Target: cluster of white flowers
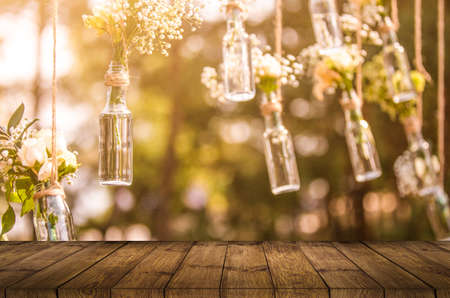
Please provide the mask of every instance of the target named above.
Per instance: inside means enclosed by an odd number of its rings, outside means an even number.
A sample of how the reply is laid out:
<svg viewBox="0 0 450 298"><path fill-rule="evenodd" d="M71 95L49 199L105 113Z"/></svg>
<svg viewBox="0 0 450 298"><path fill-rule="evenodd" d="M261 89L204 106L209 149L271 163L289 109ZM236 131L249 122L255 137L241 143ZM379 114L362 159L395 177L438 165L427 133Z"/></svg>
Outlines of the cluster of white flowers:
<svg viewBox="0 0 450 298"><path fill-rule="evenodd" d="M358 19L354 16L350 14L343 14L340 18L342 29L345 34L345 39L346 43L352 43L353 41L351 35L357 31L359 27L359 23ZM383 44L383 41L378 31L374 30L367 24L363 22L361 26L361 35L362 39L371 44L379 46Z"/></svg>
<svg viewBox="0 0 450 298"><path fill-rule="evenodd" d="M204 67L201 76L201 81L204 86L209 90L209 94L212 99L216 99L220 102L225 102L224 86L222 82L221 83L217 72L215 68L206 66L208 67Z"/></svg>
<svg viewBox="0 0 450 298"><path fill-rule="evenodd" d="M316 65L322 59L321 50L322 49L320 45L316 43L303 49L297 58L298 62L303 66L304 74L308 76L312 76Z"/></svg>
<svg viewBox="0 0 450 298"><path fill-rule="evenodd" d="M355 72L356 68L363 62L363 56L356 45L352 44L353 45L337 48L327 52L324 56L326 62L330 68L333 68L340 73L351 73Z"/></svg>
<svg viewBox="0 0 450 298"><path fill-rule="evenodd" d="M96 7L91 16L84 15L83 20L88 27L96 29L101 33L106 33L110 34L114 42L119 43L122 39L129 44L127 46L134 46L136 50L142 54L152 54L155 50L159 50L162 54L167 56L173 40L182 40L184 29L182 28L184 21L188 22L194 30L202 21L200 14L200 8L194 4L196 0L175 0L171 1L157 0L140 0L136 1L122 0L118 0L105 3Z"/></svg>
<svg viewBox="0 0 450 298"><path fill-rule="evenodd" d="M298 87L299 84L298 77L303 74L303 66L296 61L296 57L292 55L278 58L271 54L262 50L255 46L252 50L252 62L254 69L256 84L260 84L267 79L280 80L282 85L288 85L294 87Z"/></svg>

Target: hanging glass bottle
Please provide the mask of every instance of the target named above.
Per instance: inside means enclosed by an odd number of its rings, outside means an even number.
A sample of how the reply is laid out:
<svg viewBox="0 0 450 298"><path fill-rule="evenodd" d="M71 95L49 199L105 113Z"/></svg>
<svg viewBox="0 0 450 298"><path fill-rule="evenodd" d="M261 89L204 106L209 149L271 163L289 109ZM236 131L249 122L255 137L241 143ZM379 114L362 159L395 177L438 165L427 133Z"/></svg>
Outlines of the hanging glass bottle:
<svg viewBox="0 0 450 298"><path fill-rule="evenodd" d="M299 190L300 186L300 182L294 148L291 135L282 123L281 112L281 105L275 93L273 92L268 95L263 93L261 108L265 121L264 144L266 161L272 192L276 195L284 193L293 192Z"/></svg>
<svg viewBox="0 0 450 298"><path fill-rule="evenodd" d="M395 174L396 174L399 191L401 195L416 194L420 196L426 196L436 191L439 186L438 176L439 170L439 163L436 157L432 156L429 143L423 138L421 131L421 126L419 120L415 117L411 117L404 120L404 125L408 143L408 150L403 153L402 156L397 159L394 165Z"/></svg>
<svg viewBox="0 0 450 298"><path fill-rule="evenodd" d="M427 196L427 214L429 222L435 236L436 240L445 241L450 241L450 205L449 199L443 188L439 186L433 190L434 191Z"/></svg>
<svg viewBox="0 0 450 298"><path fill-rule="evenodd" d="M355 91L351 89L351 91L343 93L343 98L341 102L345 116L345 134L347 145L355 179L358 182L363 182L375 179L381 176L382 172L379 159L374 140L369 124L363 119L361 108L361 101Z"/></svg>
<svg viewBox="0 0 450 298"><path fill-rule="evenodd" d="M388 91L395 103L399 103L416 99L417 93L414 85L411 79L410 72L410 66L406 52L402 45L398 41L397 35L391 20L386 16L383 24L381 27L381 33L384 43L383 48L384 62L387 79L387 83Z"/></svg>
<svg viewBox="0 0 450 298"><path fill-rule="evenodd" d="M245 30L242 18L242 12L240 6L235 1L230 1L227 6L227 31L223 39L223 55L224 77L225 98L231 101L238 102L247 101L253 99L255 95L255 86L251 54L251 47L248 35Z"/></svg>
<svg viewBox="0 0 450 298"><path fill-rule="evenodd" d="M343 45L343 38L340 26L339 17L336 7L335 0L310 0L309 4L313 27L317 44L325 51L340 47Z"/></svg>
<svg viewBox="0 0 450 298"><path fill-rule="evenodd" d="M132 120L131 112L127 109L126 100L127 87L129 84L128 71L124 65L118 62L112 61L105 76L107 88L107 103L100 115L99 158L99 177L101 185L128 185L132 184L133 168Z"/></svg>
<svg viewBox="0 0 450 298"><path fill-rule="evenodd" d="M61 190L55 193L45 195L35 200L35 210L33 214L33 220L36 238L39 241L71 241L76 240L72 216L66 202L64 192Z"/></svg>

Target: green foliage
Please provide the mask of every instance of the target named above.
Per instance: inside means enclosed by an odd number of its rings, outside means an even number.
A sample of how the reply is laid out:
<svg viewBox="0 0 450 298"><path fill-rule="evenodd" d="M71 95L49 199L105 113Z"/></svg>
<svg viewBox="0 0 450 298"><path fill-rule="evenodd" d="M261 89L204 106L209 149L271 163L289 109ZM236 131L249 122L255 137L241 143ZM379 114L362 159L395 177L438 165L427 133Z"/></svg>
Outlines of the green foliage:
<svg viewBox="0 0 450 298"><path fill-rule="evenodd" d="M16 110L12 115L8 122L7 131L11 133L11 129L16 127L20 122L22 119L24 112L24 104L22 103Z"/></svg>
<svg viewBox="0 0 450 298"><path fill-rule="evenodd" d="M381 109L389 115L392 120L402 120L408 117L416 114L416 101L411 101L399 103L395 103L389 94L386 83L386 76L383 59L383 53L378 54L373 56L371 60L367 61L363 66L364 89L363 90L365 100L376 103L380 106ZM425 82L422 75L417 72L411 72L411 76L418 91L423 90Z"/></svg>
<svg viewBox="0 0 450 298"><path fill-rule="evenodd" d="M2 219L2 230L0 236L2 236L9 232L11 230L15 223L15 214L13 209L9 204L8 207L7 211L3 214Z"/></svg>

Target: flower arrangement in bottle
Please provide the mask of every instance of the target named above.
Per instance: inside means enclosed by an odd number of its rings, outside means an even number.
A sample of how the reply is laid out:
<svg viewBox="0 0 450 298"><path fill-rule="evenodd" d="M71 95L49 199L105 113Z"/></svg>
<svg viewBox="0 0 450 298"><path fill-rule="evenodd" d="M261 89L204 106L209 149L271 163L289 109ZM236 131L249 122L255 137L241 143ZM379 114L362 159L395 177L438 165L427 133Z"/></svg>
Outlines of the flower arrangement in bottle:
<svg viewBox="0 0 450 298"><path fill-rule="evenodd" d="M132 155L133 149L131 112L127 109L126 100L127 88L129 84L128 67L128 57L130 52L134 50L141 54L151 54L158 51L167 57L172 42L183 38L183 24L187 22L195 29L202 21L199 12L200 8L195 5L193 0L176 0L171 3L157 0L116 0L94 7L92 15L84 15L83 19L86 26L94 29L100 34L107 34L111 38L113 56L105 77L105 84L107 88L107 103L100 115L99 158L99 175L100 183L104 185L128 185L132 184L133 166L133 160Z"/></svg>
<svg viewBox="0 0 450 298"><path fill-rule="evenodd" d="M52 159L57 158L58 174L57 181L67 180L70 184L78 168L77 153L68 149L63 135L57 135L56 142L56 152L52 153L52 131L48 129L37 130L32 126L38 121L23 119L24 110L23 103L12 115L6 128L0 126L0 173L2 177L0 181L1 189L5 196L8 207L2 218L2 228L1 235L3 236L13 228L16 216L11 204L21 204L21 210L20 215L22 216L34 210L35 231L38 240L74 240L74 231L71 214L64 199L57 195L53 196L47 196L41 195L50 182L50 178L52 170ZM53 212L45 207L50 203L62 205ZM47 235L52 232L54 237Z"/></svg>
<svg viewBox="0 0 450 298"><path fill-rule="evenodd" d="M276 195L289 192L297 191L300 187L300 182L294 148L291 135L282 122L282 107L281 100L276 93L279 81L282 86L288 85L296 88L299 84L298 77L303 74L303 66L297 62L295 57L291 55L284 57L276 57L270 53L270 48L261 49L259 42L254 36L252 39L252 61L255 77L255 82L257 89L261 91L262 96L261 103L261 112L265 119L264 145L266 161L272 192ZM211 97L220 101L225 99L224 85L221 77L215 68L209 67L205 67L202 73L202 82L208 89Z"/></svg>
<svg viewBox="0 0 450 298"><path fill-rule="evenodd" d="M356 45L347 45L337 48L332 51L322 52L320 46L315 45L305 49L301 52L299 57L300 61L304 63L306 71L312 74L314 82L313 91L313 95L319 100L323 100L326 93L333 93L337 90L342 91L341 105L344 111L346 124L345 133L351 163L356 181L361 182L372 180L379 177L382 173L374 139L370 127L363 117L361 109L362 102L354 89L353 83L357 67L363 62L363 58Z"/></svg>

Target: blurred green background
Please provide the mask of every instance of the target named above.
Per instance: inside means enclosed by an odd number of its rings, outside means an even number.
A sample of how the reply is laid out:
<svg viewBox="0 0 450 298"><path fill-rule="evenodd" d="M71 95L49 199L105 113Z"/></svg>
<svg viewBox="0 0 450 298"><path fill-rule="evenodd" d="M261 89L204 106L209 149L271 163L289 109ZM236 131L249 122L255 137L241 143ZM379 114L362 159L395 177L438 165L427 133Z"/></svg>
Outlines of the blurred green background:
<svg viewBox="0 0 450 298"><path fill-rule="evenodd" d="M225 30L223 15L210 0L204 10L206 21L196 33L188 30L183 40L174 44L168 59L158 54L148 57L133 55L130 62L131 85L129 90L128 103L134 117L134 182L131 187L105 188L97 184L97 117L106 101L103 79L111 54L109 41L83 26L81 16L89 12L97 1L79 0L75 1L61 0L58 35L58 124L73 148L78 151L82 168L74 185L65 187L81 240L259 240L282 239L291 240L432 239L433 235L426 216L423 199L413 197L398 198L392 164L407 146L401 125L394 123L374 104L366 104L363 111L373 130L384 171L382 177L370 183L358 184L354 182L343 133L343 114L335 98L320 103L311 96L311 81L302 81L298 89L285 89L285 124L294 136L302 185L298 193L274 197L270 191L261 140L263 122L258 109L258 99L244 104L219 104L208 98L207 92L200 82L200 73L205 65L217 66L221 59L221 40ZM39 117L43 127L50 127L51 57L50 2L42 0L2 0L0 4L0 124L4 125L12 111L23 101L26 105L28 118ZM285 0L283 42L286 53L297 55L305 47L315 42L306 0ZM437 62L436 1L426 1L424 12L424 63L436 82ZM273 0L256 0L247 23L247 32L256 34L268 44L273 44ZM428 86L424 96L424 135L435 147L437 136L436 107L436 83ZM399 1L401 26L398 37L413 58L413 0ZM34 238L31 216L19 220L9 236L10 240L30 240ZM447 59L447 78L450 78L450 64ZM450 20L450 5L446 9L446 17ZM450 32L449 20L445 29ZM5 207L2 199L0 209Z"/></svg>

